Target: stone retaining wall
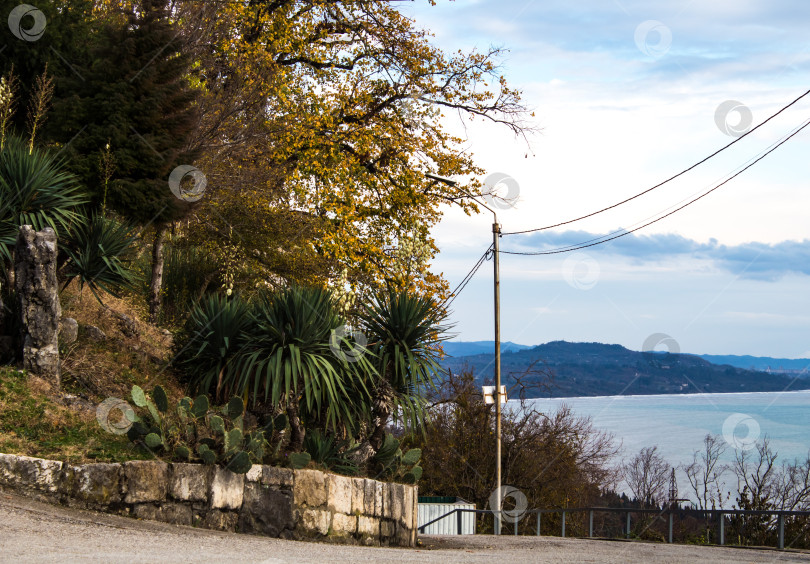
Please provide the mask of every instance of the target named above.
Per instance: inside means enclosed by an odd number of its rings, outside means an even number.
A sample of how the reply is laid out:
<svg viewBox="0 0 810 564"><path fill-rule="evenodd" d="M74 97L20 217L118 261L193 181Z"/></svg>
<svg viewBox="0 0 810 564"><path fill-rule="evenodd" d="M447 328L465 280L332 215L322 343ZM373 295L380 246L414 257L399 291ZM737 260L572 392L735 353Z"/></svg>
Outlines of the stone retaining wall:
<svg viewBox="0 0 810 564"><path fill-rule="evenodd" d="M0 454L0 487L44 501L176 524L294 539L307 539L375 545L415 546L417 522L417 487L335 475L315 470L296 470L256 464L246 475L233 473L220 467L155 461L134 461L121 464L91 464L79 465L23 456Z"/></svg>

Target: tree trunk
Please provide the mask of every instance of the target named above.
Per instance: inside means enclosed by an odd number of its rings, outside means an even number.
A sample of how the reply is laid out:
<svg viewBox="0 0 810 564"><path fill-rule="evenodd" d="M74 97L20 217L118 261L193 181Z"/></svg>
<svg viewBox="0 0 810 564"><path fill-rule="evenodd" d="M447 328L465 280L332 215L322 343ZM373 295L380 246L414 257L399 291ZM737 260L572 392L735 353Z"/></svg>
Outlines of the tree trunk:
<svg viewBox="0 0 810 564"><path fill-rule="evenodd" d="M152 274L150 286L150 300L149 304L150 312L150 321L153 325L157 323L161 305L161 295L163 275L164 259L164 245L168 227L165 223L157 226L152 253Z"/></svg>
<svg viewBox="0 0 810 564"><path fill-rule="evenodd" d="M352 458L360 467L367 464L376 454L384 442L386 428L391 412L390 404L386 404L378 398L377 398L373 412L372 431L366 440L362 442Z"/></svg>
<svg viewBox="0 0 810 564"><path fill-rule="evenodd" d="M387 405L379 405L377 409L374 410L374 428L368 440L375 452L379 450L383 443L385 436L385 432L391 412L390 405L386 404Z"/></svg>
<svg viewBox="0 0 810 564"><path fill-rule="evenodd" d="M290 437L289 450L293 452L300 452L303 447L304 436L305 430L302 426L299 418L298 405L293 403L290 403L287 408L287 413L291 430Z"/></svg>
<svg viewBox="0 0 810 564"><path fill-rule="evenodd" d="M374 397L372 407L372 431L368 437L368 441L376 453L382 445L385 437L385 433L396 399L396 394L387 378L381 378L375 385Z"/></svg>

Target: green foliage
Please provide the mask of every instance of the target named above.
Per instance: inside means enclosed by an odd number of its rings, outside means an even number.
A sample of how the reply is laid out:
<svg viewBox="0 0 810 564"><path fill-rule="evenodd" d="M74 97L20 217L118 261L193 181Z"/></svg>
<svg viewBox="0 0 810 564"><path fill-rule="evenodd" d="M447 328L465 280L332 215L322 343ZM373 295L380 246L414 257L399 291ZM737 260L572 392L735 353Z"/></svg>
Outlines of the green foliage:
<svg viewBox="0 0 810 564"><path fill-rule="evenodd" d="M311 459L311 455L307 452L296 452L289 455L289 464L292 469L301 469L306 467L310 463Z"/></svg>
<svg viewBox="0 0 810 564"><path fill-rule="evenodd" d="M358 467L351 457L356 448L351 448L346 441L339 441L331 434L324 435L319 429L313 429L308 432L304 440L304 449L311 457L312 461L323 466L329 470L338 473L348 475L357 475Z"/></svg>
<svg viewBox="0 0 810 564"><path fill-rule="evenodd" d="M116 17L95 20L95 31L84 40L89 46L87 58L73 64L75 71L64 75L54 98L50 135L52 140L65 145L71 167L86 186L94 188L94 202L100 204L104 196L99 164L107 145L115 165L107 190L106 205L125 217L141 224L161 224L181 217L189 211L189 205L174 196L166 183L171 171L179 165L193 163L197 152L189 149L191 137L198 122L197 92L190 87L192 56L183 44L184 37L173 24L167 2L148 0Z"/></svg>
<svg viewBox="0 0 810 564"><path fill-rule="evenodd" d="M168 410L168 398L165 392L161 386L156 386L153 392L153 398L158 409L161 414L166 414Z"/></svg>
<svg viewBox="0 0 810 564"><path fill-rule="evenodd" d="M59 237L66 234L72 224L82 219L81 210L87 199L76 178L65 169L65 161L57 159L46 151L36 148L30 153L25 142L17 138L9 138L0 152L0 275L11 265L11 250L15 244L20 225L32 225L37 231L51 226Z"/></svg>
<svg viewBox="0 0 810 564"><path fill-rule="evenodd" d="M197 451L203 463L210 465L212 465L216 462L217 458L216 453L213 452L206 443L201 443L198 447Z"/></svg>
<svg viewBox="0 0 810 564"><path fill-rule="evenodd" d="M176 365L187 374L192 375L190 382L192 389L200 393L209 393L216 395L237 392L229 367L237 350L239 338L243 331L249 327L250 319L248 305L238 296L227 297L217 294L210 294L202 299L194 308L186 323L183 334L178 338L176 346L178 353Z"/></svg>
<svg viewBox="0 0 810 564"><path fill-rule="evenodd" d="M163 304L161 310L164 321L180 325L188 319L188 315L200 302L206 296L218 290L220 284L219 265L202 248L181 246L171 243L164 248L164 267L162 291ZM140 266L145 282L151 273L149 257L145 255ZM148 293L148 287L144 284L142 291Z"/></svg>
<svg viewBox="0 0 810 564"><path fill-rule="evenodd" d="M383 444L372 459L372 466L377 472L377 478L399 481L410 484L414 484L421 478L423 470L419 465L422 454L421 450L417 448L411 448L403 453L399 441L393 435L386 433Z"/></svg>
<svg viewBox="0 0 810 564"><path fill-rule="evenodd" d="M12 367L0 366L0 452L60 460L74 464L92 462L123 462L129 460L153 458L147 451L134 450L126 437L110 433L99 425L95 418L89 419L75 408L63 405L59 399L33 385L29 375Z"/></svg>
<svg viewBox="0 0 810 564"><path fill-rule="evenodd" d="M201 395L195 400L194 400L189 411L191 415L197 418L203 417L207 412L209 408L209 403L208 399L205 395Z"/></svg>
<svg viewBox="0 0 810 564"><path fill-rule="evenodd" d="M352 430L367 416L370 396L366 383L369 374L375 371L364 353L351 358L335 353L335 345L361 352L357 344L336 335L336 330L346 323L337 313L330 292L320 288L293 286L275 293L263 293L253 305L250 327L245 331L234 368L228 375L229 384L236 393L249 392L254 402L261 396L275 405L300 407L301 416L308 426L330 429L347 428Z"/></svg>
<svg viewBox="0 0 810 564"><path fill-rule="evenodd" d="M185 397L178 402L175 410L170 410L168 399L162 387L156 385L150 397L139 386L132 386L132 401L141 411L131 416L133 424L127 434L132 441L145 447L155 454L171 459L221 465L236 473L246 473L254 463L262 463L269 454L277 456L280 440L274 451L268 448L274 437L274 429L263 429L245 433L243 429L242 412L236 409L236 401L241 403L241 399L235 398L219 409L226 417L211 412L208 400L204 395L195 400ZM239 412L235 417L227 416Z"/></svg>
<svg viewBox="0 0 810 564"><path fill-rule="evenodd" d="M253 464L249 454L244 451L239 451L230 461L227 467L230 470L235 473L245 474L250 470Z"/></svg>
<svg viewBox="0 0 810 564"><path fill-rule="evenodd" d="M209 420L209 423L213 431L220 433L225 433L225 427L223 419L219 416L215 415L212 415Z"/></svg>
<svg viewBox="0 0 810 564"><path fill-rule="evenodd" d="M442 340L446 339L444 322L447 314L430 297L413 295L406 292L389 289L386 293L380 293L361 315L364 330L371 344L369 348L379 377L375 383L374 416L379 423L370 432L369 441L373 448L383 448L383 435L391 415L401 415L403 426L412 429L422 428L426 406L425 394L435 389L435 383L442 371L438 361L440 353L438 347Z"/></svg>
<svg viewBox="0 0 810 564"><path fill-rule="evenodd" d="M243 415L244 410L244 405L241 399L237 397L232 397L225 408L226 415L231 419L235 419Z"/></svg>
<svg viewBox="0 0 810 564"><path fill-rule="evenodd" d="M19 82L19 100L16 112L13 117L13 129L21 133L27 129L27 108L38 77L42 74L47 64L50 75L57 76L73 72L64 63L69 60L74 66L77 61L83 60L89 44L88 37L92 36L94 25L92 14L96 3L92 0L62 0L51 2L36 2L36 7L44 13L47 23L43 34L35 41L20 40L12 34L10 25L5 25L11 10L22 3L16 0L0 0L0 12L3 16L4 25L0 26L0 44L5 45L0 62L0 74L5 75L13 68ZM24 18L21 22L24 28L30 27L30 18ZM81 126L72 133L78 133Z"/></svg>
<svg viewBox="0 0 810 564"><path fill-rule="evenodd" d="M132 389L131 393L131 397L136 406L141 408L146 407L146 399L144 391L139 386L135 385Z"/></svg>
<svg viewBox="0 0 810 564"><path fill-rule="evenodd" d="M410 466L413 466L417 464L421 458L422 453L421 449L415 448L411 448L403 454L402 459L402 464Z"/></svg>
<svg viewBox="0 0 810 564"><path fill-rule="evenodd" d="M102 290L117 297L120 290L134 288L138 277L135 270L130 267L131 259L136 251L137 236L131 234L136 231L134 224L104 217L98 213L76 222L68 232L63 248L69 259L65 273L67 280L78 279L80 287L87 285L100 302L98 290Z"/></svg>

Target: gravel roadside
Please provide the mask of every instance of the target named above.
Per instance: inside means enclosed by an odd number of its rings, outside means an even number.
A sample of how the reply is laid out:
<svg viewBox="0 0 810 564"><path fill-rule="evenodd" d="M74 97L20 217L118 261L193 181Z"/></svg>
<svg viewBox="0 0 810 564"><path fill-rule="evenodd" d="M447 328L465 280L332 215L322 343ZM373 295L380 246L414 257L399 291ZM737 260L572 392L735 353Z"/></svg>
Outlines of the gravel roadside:
<svg viewBox="0 0 810 564"><path fill-rule="evenodd" d="M544 537L477 536L463 537L421 536L423 546L415 549L360 547L289 541L177 526L55 506L0 492L0 562L95 562L114 563L197 562L246 562L267 564L353 562L398 563L462 562L481 563L503 562L606 563L642 562L681 563L771 563L810 562L810 552L740 549Z"/></svg>

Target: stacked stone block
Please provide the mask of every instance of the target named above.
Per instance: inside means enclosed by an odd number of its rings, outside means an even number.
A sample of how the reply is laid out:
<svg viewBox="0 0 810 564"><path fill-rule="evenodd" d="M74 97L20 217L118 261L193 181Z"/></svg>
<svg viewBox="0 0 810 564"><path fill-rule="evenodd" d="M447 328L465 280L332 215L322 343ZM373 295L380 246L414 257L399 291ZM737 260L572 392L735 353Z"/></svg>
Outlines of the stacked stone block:
<svg viewBox="0 0 810 564"><path fill-rule="evenodd" d="M256 464L246 475L235 474L221 467L156 461L134 461L121 464L94 464L78 465L22 456L0 454L0 487L45 501L175 524L293 539L308 539L379 546L415 546L417 529L417 486L380 482L370 479L347 477L314 470L296 470Z"/></svg>

